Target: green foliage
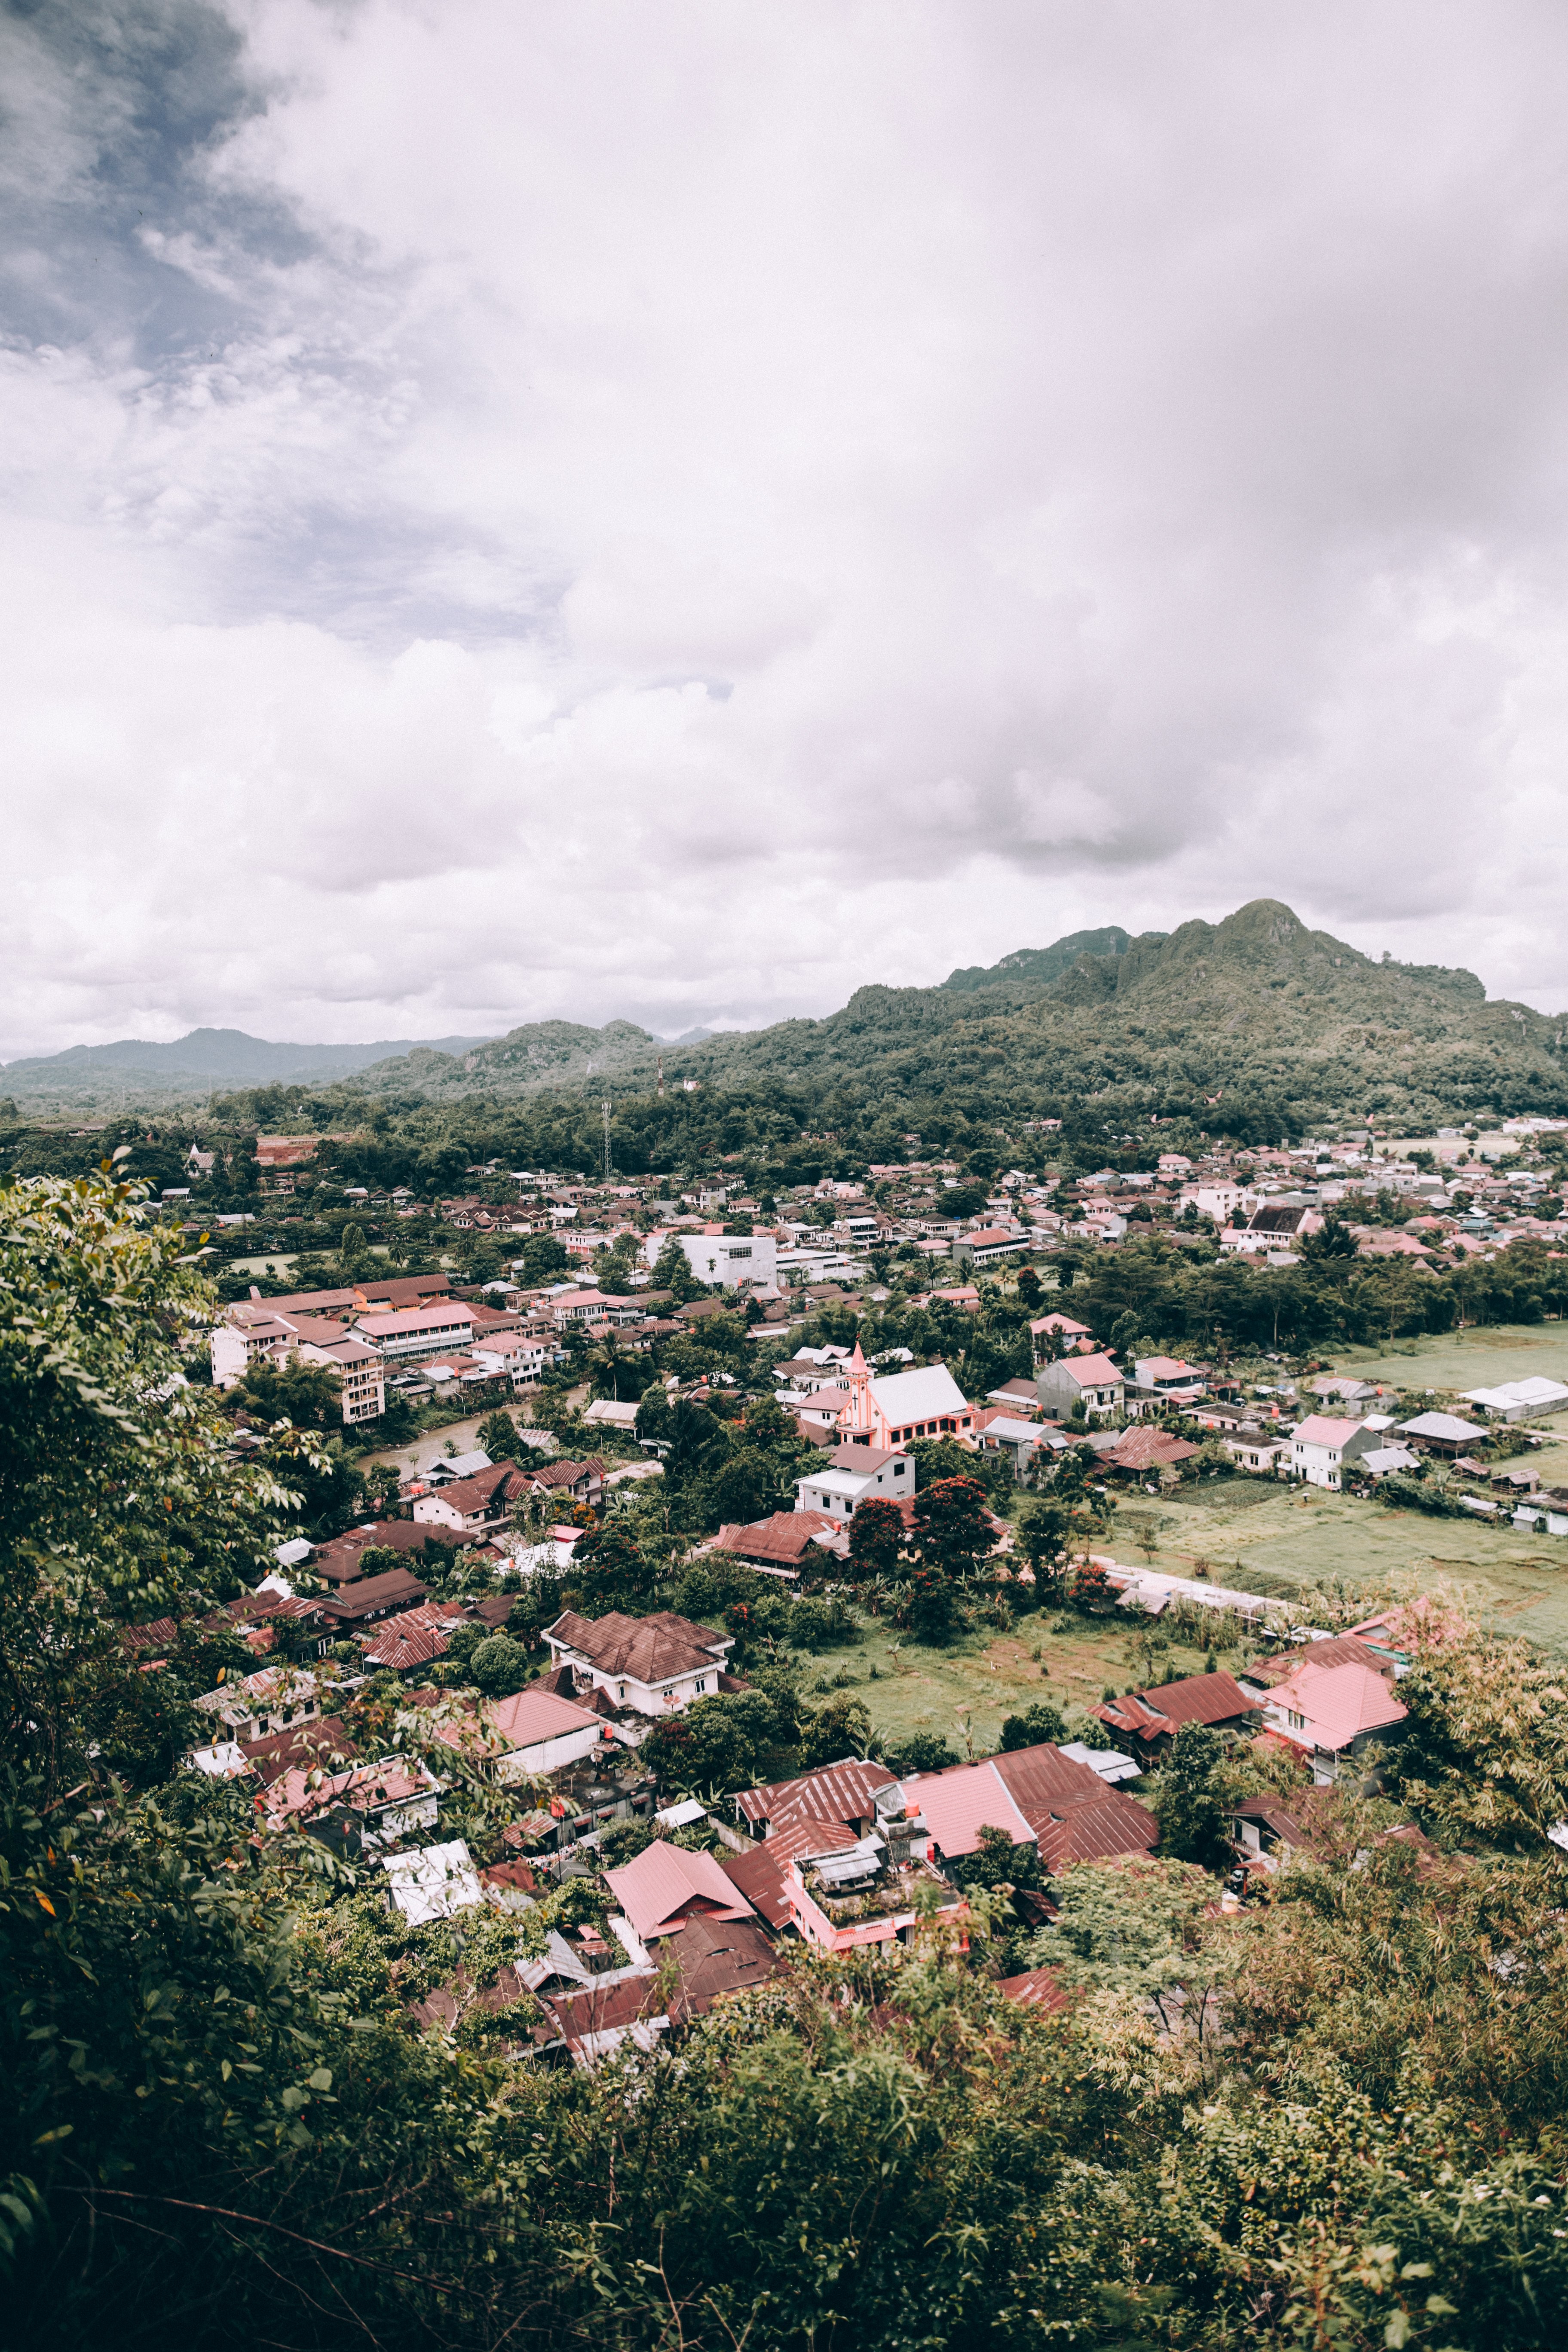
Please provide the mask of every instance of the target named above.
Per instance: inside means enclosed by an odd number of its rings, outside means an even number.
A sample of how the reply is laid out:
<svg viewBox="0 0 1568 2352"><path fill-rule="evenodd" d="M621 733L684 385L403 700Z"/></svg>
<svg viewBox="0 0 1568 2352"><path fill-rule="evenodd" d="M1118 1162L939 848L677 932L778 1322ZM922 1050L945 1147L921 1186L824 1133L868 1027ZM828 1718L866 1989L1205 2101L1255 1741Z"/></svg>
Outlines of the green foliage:
<svg viewBox="0 0 1568 2352"><path fill-rule="evenodd" d="M508 1633L493 1633L476 1646L468 1664L474 1685L487 1697L500 1698L522 1689L531 1672L526 1649Z"/></svg>
<svg viewBox="0 0 1568 2352"><path fill-rule="evenodd" d="M862 1500L850 1519L847 1553L854 1570L862 1576L892 1575L897 1570L905 1537L902 1515L897 1504L870 1497Z"/></svg>
<svg viewBox="0 0 1568 2352"><path fill-rule="evenodd" d="M890 1769L902 1777L922 1772L943 1769L963 1760L948 1742L936 1734L914 1733L887 1750L886 1759Z"/></svg>
<svg viewBox="0 0 1568 2352"><path fill-rule="evenodd" d="M553 1234L536 1234L529 1236L524 1243L521 1255L521 1279L525 1287L538 1287L564 1274L570 1262L564 1244Z"/></svg>
<svg viewBox="0 0 1568 2352"><path fill-rule="evenodd" d="M1505 1851L1537 1851L1549 1832L1568 1816L1568 1689L1559 1670L1532 1656L1524 1643L1498 1640L1445 1616L1433 1616L1411 1669L1397 1685L1408 1721L1390 1733L1387 1761L1395 1786L1421 1816L1440 1831Z"/></svg>
<svg viewBox="0 0 1568 2352"><path fill-rule="evenodd" d="M1009 1752L1044 1743L1062 1744L1069 1736L1065 1719L1059 1708L1048 1700L1034 1701L1023 1713L1009 1716L1003 1722L999 1742L1002 1752Z"/></svg>
<svg viewBox="0 0 1568 2352"><path fill-rule="evenodd" d="M945 1477L918 1490L911 1505L910 1549L921 1568L934 1575L960 1580L973 1575L997 1539L991 1523L984 1489L977 1480L968 1476Z"/></svg>
<svg viewBox="0 0 1568 2352"><path fill-rule="evenodd" d="M489 1455L492 1462L501 1462L516 1458L518 1448L516 1423L512 1414L499 1409L489 1413L481 1421L476 1434L476 1446Z"/></svg>
<svg viewBox="0 0 1568 2352"><path fill-rule="evenodd" d="M1211 1869L1219 1867L1228 1855L1226 1831L1227 1795L1225 1776L1226 1745L1220 1735L1205 1725L1182 1723L1152 1787L1152 1799L1160 1821L1162 1847L1180 1860Z"/></svg>

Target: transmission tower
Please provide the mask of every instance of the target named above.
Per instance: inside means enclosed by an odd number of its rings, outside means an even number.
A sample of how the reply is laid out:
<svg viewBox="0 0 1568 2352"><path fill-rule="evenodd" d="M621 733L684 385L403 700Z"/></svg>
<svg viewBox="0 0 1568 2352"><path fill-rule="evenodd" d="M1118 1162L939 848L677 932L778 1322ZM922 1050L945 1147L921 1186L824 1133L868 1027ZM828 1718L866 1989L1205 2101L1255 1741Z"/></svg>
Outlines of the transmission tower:
<svg viewBox="0 0 1568 2352"><path fill-rule="evenodd" d="M610 1127L611 1112L611 1101L607 1098L603 1098L602 1104L604 1143L604 1181L608 1183L612 1174L611 1132Z"/></svg>

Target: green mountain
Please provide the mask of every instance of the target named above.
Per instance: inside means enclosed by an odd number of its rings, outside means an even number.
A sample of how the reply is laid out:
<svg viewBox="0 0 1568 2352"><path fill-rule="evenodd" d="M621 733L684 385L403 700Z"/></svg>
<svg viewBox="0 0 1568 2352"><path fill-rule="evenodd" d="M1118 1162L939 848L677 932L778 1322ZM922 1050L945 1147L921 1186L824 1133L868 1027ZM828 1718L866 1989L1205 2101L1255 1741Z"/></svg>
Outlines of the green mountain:
<svg viewBox="0 0 1568 2352"><path fill-rule="evenodd" d="M667 1086L691 1079L707 1088L876 1089L889 1111L953 1093L989 1098L1018 1114L1068 1099L1106 1095L1202 1107L1247 1099L1300 1116L1373 1114L1418 1122L1465 1110L1568 1112L1563 1020L1487 997L1482 982L1467 971L1374 961L1325 932L1310 930L1279 901L1256 900L1215 926L1200 920L1132 938L1115 927L1016 953L930 988L861 987L839 1013L661 1049L635 1024L616 1022L598 1031L559 1023L532 1024L458 1055L420 1053L366 1070L359 1083L374 1090L438 1099L483 1094L500 1099L585 1084L618 1094L651 1091L661 1050Z"/></svg>
<svg viewBox="0 0 1568 2352"><path fill-rule="evenodd" d="M150 1093L183 1097L204 1094L215 1086L229 1087L280 1083L326 1083L351 1076L386 1058L435 1049L448 1056L483 1041L458 1036L429 1041L387 1040L358 1045L276 1044L235 1029L201 1027L168 1044L131 1038L98 1046L76 1046L51 1056L21 1058L0 1067L0 1087L18 1100L41 1097L61 1101L142 1100Z"/></svg>
<svg viewBox="0 0 1568 2352"><path fill-rule="evenodd" d="M1131 944L1131 935L1116 925L1068 934L1047 949L1014 950L993 966L956 969L942 985L947 990L971 992L1018 980L1044 984L1058 978L1083 955L1111 959L1121 956ZM1164 934L1149 934L1152 938L1163 938Z"/></svg>

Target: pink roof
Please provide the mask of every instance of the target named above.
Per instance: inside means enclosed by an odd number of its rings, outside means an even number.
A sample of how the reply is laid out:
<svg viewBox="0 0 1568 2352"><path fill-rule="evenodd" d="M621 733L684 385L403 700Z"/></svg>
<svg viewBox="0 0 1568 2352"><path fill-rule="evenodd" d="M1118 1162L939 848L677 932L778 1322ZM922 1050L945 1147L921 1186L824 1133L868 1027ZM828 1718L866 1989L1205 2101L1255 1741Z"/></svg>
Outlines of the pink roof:
<svg viewBox="0 0 1568 2352"><path fill-rule="evenodd" d="M1407 1711L1381 1674L1363 1664L1354 1662L1330 1667L1303 1663L1292 1676L1272 1688L1266 1706L1299 1713L1320 1746L1335 1750L1350 1745L1358 1733L1391 1726L1405 1719Z"/></svg>
<svg viewBox="0 0 1568 2352"><path fill-rule="evenodd" d="M710 1853L689 1852L660 1839L624 1866L605 1872L605 1881L637 1934L644 1937L671 1931L694 1911L732 1921L755 1916L752 1907Z"/></svg>
<svg viewBox="0 0 1568 2352"><path fill-rule="evenodd" d="M914 1777L904 1784L908 1798L918 1801L932 1839L950 1859L978 1851L982 1826L994 1826L1006 1831L1012 1843L1035 1843L1035 1833L994 1765L989 1759L959 1770Z"/></svg>
<svg viewBox="0 0 1568 2352"><path fill-rule="evenodd" d="M397 1313L372 1313L360 1316L357 1326L377 1339L431 1330L449 1330L458 1324L473 1325L478 1319L473 1310L465 1304L450 1300L436 1307Z"/></svg>
<svg viewBox="0 0 1568 2352"><path fill-rule="evenodd" d="M1203 1375L1198 1370L1184 1360L1163 1357L1143 1360L1140 1367L1141 1373L1146 1377L1155 1379L1190 1378L1202 1379Z"/></svg>
<svg viewBox="0 0 1568 2352"><path fill-rule="evenodd" d="M1312 1414L1297 1425L1293 1434L1297 1441L1340 1449L1350 1437L1360 1430L1362 1423L1344 1418Z"/></svg>
<svg viewBox="0 0 1568 2352"><path fill-rule="evenodd" d="M585 1708L552 1692L533 1687L488 1705L483 1711L487 1720L511 1748L521 1748L592 1727L600 1727L600 1718Z"/></svg>
<svg viewBox="0 0 1568 2352"><path fill-rule="evenodd" d="M1089 1386L1121 1383L1124 1379L1123 1371L1111 1359L1101 1353L1080 1355L1061 1360L1064 1366L1081 1385Z"/></svg>

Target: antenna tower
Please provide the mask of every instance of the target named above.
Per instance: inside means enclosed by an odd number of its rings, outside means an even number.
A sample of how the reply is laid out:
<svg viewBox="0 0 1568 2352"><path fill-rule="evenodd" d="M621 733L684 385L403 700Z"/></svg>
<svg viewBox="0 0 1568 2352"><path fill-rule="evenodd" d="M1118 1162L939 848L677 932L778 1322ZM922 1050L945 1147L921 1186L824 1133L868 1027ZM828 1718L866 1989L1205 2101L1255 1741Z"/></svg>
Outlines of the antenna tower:
<svg viewBox="0 0 1568 2352"><path fill-rule="evenodd" d="M604 1144L604 1173L605 1183L609 1181L612 1172L611 1137L610 1126L611 1113L611 1104L609 1098L603 1098L602 1105Z"/></svg>

